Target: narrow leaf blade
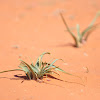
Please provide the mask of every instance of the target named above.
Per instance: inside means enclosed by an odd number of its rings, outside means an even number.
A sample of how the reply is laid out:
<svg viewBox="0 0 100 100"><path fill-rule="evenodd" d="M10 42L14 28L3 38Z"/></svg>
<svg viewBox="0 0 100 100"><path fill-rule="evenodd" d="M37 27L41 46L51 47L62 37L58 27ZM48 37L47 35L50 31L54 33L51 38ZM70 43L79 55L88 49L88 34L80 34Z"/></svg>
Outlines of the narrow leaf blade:
<svg viewBox="0 0 100 100"><path fill-rule="evenodd" d="M60 13L61 19L62 17L63 23L64 23L66 27L68 32L70 33L76 43L76 39L77 40L75 36L68 26L62 14L63 13Z"/></svg>
<svg viewBox="0 0 100 100"><path fill-rule="evenodd" d="M13 70L9 70L1 71L0 73L8 72L13 71L24 71L20 69L11 69Z"/></svg>
<svg viewBox="0 0 100 100"><path fill-rule="evenodd" d="M25 64L32 74L33 78L36 79L36 74L34 70L33 71L32 67L22 60L21 59L22 63L24 63Z"/></svg>
<svg viewBox="0 0 100 100"><path fill-rule="evenodd" d="M100 11L99 11L94 18L90 24L82 33L82 37L90 30L92 30L90 29L94 26L93 25L98 17L100 16Z"/></svg>
<svg viewBox="0 0 100 100"><path fill-rule="evenodd" d="M45 54L51 54L49 52L45 52L41 54L38 58L35 65L37 67L42 66L40 65L39 64L39 60L41 57L41 62L43 57ZM40 62L40 64L41 64L41 63Z"/></svg>

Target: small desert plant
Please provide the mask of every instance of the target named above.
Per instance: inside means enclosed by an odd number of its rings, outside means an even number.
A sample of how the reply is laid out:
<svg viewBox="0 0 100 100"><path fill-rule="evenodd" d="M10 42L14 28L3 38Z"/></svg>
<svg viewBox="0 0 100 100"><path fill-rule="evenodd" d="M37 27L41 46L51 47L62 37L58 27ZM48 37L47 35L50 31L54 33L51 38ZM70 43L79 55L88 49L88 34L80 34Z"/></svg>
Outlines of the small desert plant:
<svg viewBox="0 0 100 100"><path fill-rule="evenodd" d="M21 62L19 66L21 69L17 69L4 71L0 72L1 73L12 71L24 71L26 75L27 78L31 80L32 79L36 80L41 79L42 79L44 75L53 74L54 73L59 75L60 74L56 72L59 71L60 71L67 74L71 75L73 74L68 73L60 68L54 65L54 63L58 60L63 60L61 59L56 59L52 61L54 62L49 63L51 62L47 63L42 61L43 56L46 54L51 54L49 52L45 52L41 54L38 58L35 65L32 63L30 65L25 62L22 60L20 60ZM79 78L81 77L77 76L75 77L79 77ZM74 74L73 76L75 76Z"/></svg>
<svg viewBox="0 0 100 100"><path fill-rule="evenodd" d="M77 33L77 38L72 31L71 31L66 22L61 12L60 15L66 27L68 32L70 33L73 38L75 42L75 46L78 47L80 47L80 43L81 44L85 41L86 41L92 29L93 30L94 30L98 24L94 25L94 24L96 20L100 15L100 11L99 11L94 18L90 24L84 31L80 32L80 28L79 24L76 25Z"/></svg>

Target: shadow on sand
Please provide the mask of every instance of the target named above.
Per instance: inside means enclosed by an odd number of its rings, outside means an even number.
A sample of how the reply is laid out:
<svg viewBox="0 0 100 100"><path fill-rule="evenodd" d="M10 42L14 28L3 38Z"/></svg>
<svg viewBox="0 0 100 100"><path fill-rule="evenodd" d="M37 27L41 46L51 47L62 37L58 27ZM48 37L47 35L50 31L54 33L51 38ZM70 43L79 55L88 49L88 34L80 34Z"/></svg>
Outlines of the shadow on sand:
<svg viewBox="0 0 100 100"><path fill-rule="evenodd" d="M17 74L19 75L14 75L15 78L1 77L0 76L0 80L2 78L4 78L12 80L22 80L21 83L22 83L26 80L30 80L26 78L28 77L24 76L21 75L23 74ZM64 82L74 84L76 84L84 86L86 85L80 83L67 81L63 80L62 80L51 75L47 75L47 77L53 79ZM36 80L34 80L40 83L45 83L46 84L58 86L64 88L63 86L55 85L57 84L52 84L50 83L39 79L38 81ZM44 78L46 78L45 75ZM50 81L50 80L49 79L49 81Z"/></svg>

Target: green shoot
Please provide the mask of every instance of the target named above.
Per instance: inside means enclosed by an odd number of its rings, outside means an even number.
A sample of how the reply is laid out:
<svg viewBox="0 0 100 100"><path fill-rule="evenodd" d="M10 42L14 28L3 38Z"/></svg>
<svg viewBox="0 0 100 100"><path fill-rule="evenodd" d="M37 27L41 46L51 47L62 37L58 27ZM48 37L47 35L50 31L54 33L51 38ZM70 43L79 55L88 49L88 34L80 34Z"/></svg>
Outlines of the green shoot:
<svg viewBox="0 0 100 100"><path fill-rule="evenodd" d="M12 71L24 71L26 75L27 78L31 80L34 79L34 80L38 80L42 79L45 74L47 77L48 74L52 75L50 74L55 74L59 75L58 71L62 72L66 74L74 76L80 78L79 76L76 76L67 72L56 66L53 64L57 61L60 60L64 61L61 59L56 59L51 62L51 59L49 63L43 62L42 59L45 54L51 54L49 52L45 52L41 54L38 58L34 66L33 61L29 66L29 64L22 60L19 61L21 61L20 66L19 64L20 69L9 70L0 72L1 73Z"/></svg>
<svg viewBox="0 0 100 100"><path fill-rule="evenodd" d="M85 42L90 34L90 32L94 30L98 24L96 25L94 25L94 24L96 20L100 15L100 10L96 15L93 20L87 28L82 32L80 32L80 28L79 24L76 25L77 33L77 38L72 31L71 31L66 22L61 12L60 15L64 24L65 24L67 30L71 35L75 42L75 46L78 47L80 47L80 44L82 44L84 40Z"/></svg>

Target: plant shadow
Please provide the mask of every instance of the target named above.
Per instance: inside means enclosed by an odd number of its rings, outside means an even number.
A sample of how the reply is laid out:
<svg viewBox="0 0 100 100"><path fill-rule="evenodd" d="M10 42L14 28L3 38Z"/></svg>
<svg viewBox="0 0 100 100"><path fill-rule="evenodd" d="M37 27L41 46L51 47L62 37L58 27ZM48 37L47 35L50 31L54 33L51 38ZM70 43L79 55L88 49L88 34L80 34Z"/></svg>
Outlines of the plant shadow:
<svg viewBox="0 0 100 100"><path fill-rule="evenodd" d="M22 76L22 74L17 74L19 75L14 75L15 78L2 77L0 77L0 79L3 78L9 79L12 80L28 80L26 76Z"/></svg>
<svg viewBox="0 0 100 100"><path fill-rule="evenodd" d="M1 77L0 78L4 78L12 80L23 80L21 82L22 84L25 80L29 80L26 76L22 76L22 74L21 74L14 75L15 78ZM46 78L48 77L49 78L53 79L64 82L68 83L72 83L84 86L86 85L80 83L67 81L57 78L51 75L47 75L47 77L46 77L46 76L45 74L43 78ZM64 87L54 84L49 83L45 81L41 81L43 80L41 78L40 81L34 80L37 81L39 83L45 83L46 84L58 86L64 88Z"/></svg>
<svg viewBox="0 0 100 100"><path fill-rule="evenodd" d="M80 83L68 81L63 80L55 77L51 75L46 75L50 78L55 79L63 82L70 83L78 84L84 86L86 85Z"/></svg>
<svg viewBox="0 0 100 100"><path fill-rule="evenodd" d="M60 44L55 46L58 47L66 47L71 46L72 47L76 47L75 44L69 43L65 44Z"/></svg>

